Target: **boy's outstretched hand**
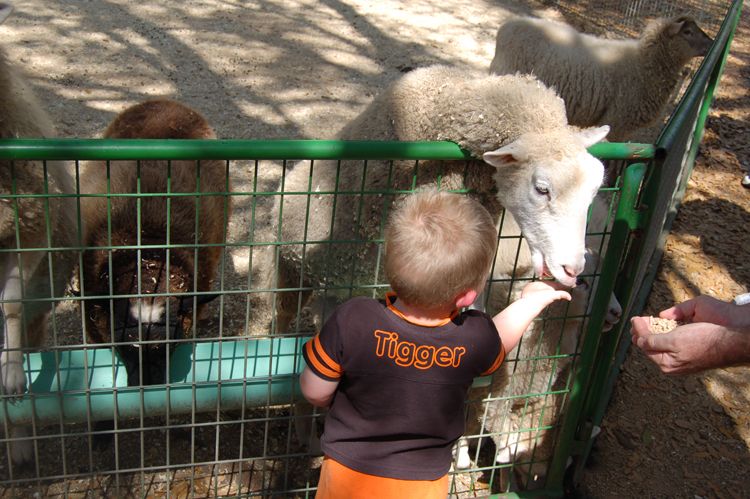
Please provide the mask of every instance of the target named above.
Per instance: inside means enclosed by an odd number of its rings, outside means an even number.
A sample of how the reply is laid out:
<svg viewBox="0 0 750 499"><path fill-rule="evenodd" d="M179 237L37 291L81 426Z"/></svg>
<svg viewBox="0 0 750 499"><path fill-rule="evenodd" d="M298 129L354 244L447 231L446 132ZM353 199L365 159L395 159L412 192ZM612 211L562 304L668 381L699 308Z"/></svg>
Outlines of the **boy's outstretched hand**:
<svg viewBox="0 0 750 499"><path fill-rule="evenodd" d="M572 296L567 292L565 287L555 281L532 281L524 287L521 298L513 302L501 312L493 318L506 351L512 350L518 343L524 332L534 318L550 304L555 301L562 299L570 301Z"/></svg>
<svg viewBox="0 0 750 499"><path fill-rule="evenodd" d="M524 287L522 294L522 298L536 300L540 305L543 308L557 300L564 299L570 301L571 296L566 287L556 281L548 281L535 281L531 282Z"/></svg>

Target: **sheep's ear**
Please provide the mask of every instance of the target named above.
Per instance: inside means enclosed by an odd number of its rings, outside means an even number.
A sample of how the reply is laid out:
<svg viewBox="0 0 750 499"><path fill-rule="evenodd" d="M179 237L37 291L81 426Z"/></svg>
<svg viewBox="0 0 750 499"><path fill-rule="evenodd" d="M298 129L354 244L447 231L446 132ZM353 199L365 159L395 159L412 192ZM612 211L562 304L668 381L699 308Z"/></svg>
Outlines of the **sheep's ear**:
<svg viewBox="0 0 750 499"><path fill-rule="evenodd" d="M578 139L585 148L588 148L598 143L606 137L610 130L610 128L607 124L597 128L576 132L575 134Z"/></svg>
<svg viewBox="0 0 750 499"><path fill-rule="evenodd" d="M2 24L11 14L14 10L14 6L12 3L2 0L0 0L0 24Z"/></svg>
<svg viewBox="0 0 750 499"><path fill-rule="evenodd" d="M667 32L670 37L673 37L678 35L685 24L685 20L682 16L675 21L670 23Z"/></svg>
<svg viewBox="0 0 750 499"><path fill-rule="evenodd" d="M517 140L501 148L494 151L490 151L483 154L483 158L485 162L497 168L505 167L514 165L528 158L528 149L526 145L521 142L521 140Z"/></svg>

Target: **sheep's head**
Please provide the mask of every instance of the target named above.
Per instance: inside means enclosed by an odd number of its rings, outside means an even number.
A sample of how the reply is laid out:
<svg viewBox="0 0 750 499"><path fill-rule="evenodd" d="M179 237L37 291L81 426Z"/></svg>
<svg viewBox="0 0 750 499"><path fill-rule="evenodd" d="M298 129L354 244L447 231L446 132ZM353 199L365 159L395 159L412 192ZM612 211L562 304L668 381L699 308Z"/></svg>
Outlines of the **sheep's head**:
<svg viewBox="0 0 750 499"><path fill-rule="evenodd" d="M92 341L98 343L114 343L116 350L126 369L128 376L128 386L159 384L167 381L167 359L177 344L173 341L188 337L195 313L198 318L205 304L217 295L193 295L192 274L188 268L178 264L176 257L170 258L172 264L167 266L165 250L140 253L140 266L136 250L116 250L113 255L112 267L115 273L110 294L109 289L109 263L106 257L99 260L100 273L88 272L84 279L83 297L95 297L85 301L84 309L87 334Z"/></svg>
<svg viewBox="0 0 750 499"><path fill-rule="evenodd" d="M691 58L706 56L714 41L697 25L692 16L680 16L675 18L658 20L647 27L642 37L647 40L651 37L657 44L661 33L666 34L667 46L659 46L657 50L663 50L671 52L673 57L678 57L682 64L687 63Z"/></svg>
<svg viewBox="0 0 750 499"><path fill-rule="evenodd" d="M574 285L577 277L584 270L585 231L588 208L603 180L604 168L601 162L588 153L586 149L604 138L610 129L607 125L599 128L575 133L562 129L544 133L526 133L511 143L497 150L485 153L483 159L498 169L495 175L499 201L512 213L529 245L535 273L540 276L551 276L567 287Z"/></svg>

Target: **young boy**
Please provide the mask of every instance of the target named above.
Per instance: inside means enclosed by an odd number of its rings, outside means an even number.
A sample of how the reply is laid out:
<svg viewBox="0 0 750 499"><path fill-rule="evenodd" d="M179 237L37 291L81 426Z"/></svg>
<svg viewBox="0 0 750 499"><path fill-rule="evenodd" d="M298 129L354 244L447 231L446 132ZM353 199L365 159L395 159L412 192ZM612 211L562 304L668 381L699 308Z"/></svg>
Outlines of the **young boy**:
<svg viewBox="0 0 750 499"><path fill-rule="evenodd" d="M493 318L478 310L459 311L472 304L485 285L495 254L497 233L490 215L481 205L467 197L444 192L433 191L407 196L393 215L386 232L384 265L386 276L394 293L388 293L385 300L354 298L338 308L316 336L305 345L304 356L307 363L300 378L303 395L313 404L329 408L321 443L325 455L316 499L350 498L447 498L449 485L448 474L452 459L452 445L464 432L464 402L474 378L494 373L503 361L505 353L515 347L528 325L547 305L558 299L570 299L570 295L547 282L533 282L525 287L521 298Z"/></svg>

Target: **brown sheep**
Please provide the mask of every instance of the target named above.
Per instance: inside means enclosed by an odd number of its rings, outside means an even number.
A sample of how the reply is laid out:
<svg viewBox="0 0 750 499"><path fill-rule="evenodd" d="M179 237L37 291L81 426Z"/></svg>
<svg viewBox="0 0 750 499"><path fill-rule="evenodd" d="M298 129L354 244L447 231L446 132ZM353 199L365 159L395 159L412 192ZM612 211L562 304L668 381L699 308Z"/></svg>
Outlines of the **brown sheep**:
<svg viewBox="0 0 750 499"><path fill-rule="evenodd" d="M221 193L221 195L197 196L105 197L81 198L82 210L88 229L85 245L91 247L115 247L111 249L91 249L84 251L81 288L82 304L87 336L93 343L113 343L127 370L129 386L164 383L167 379L167 357L177 344L173 341L189 337L195 319L200 319L206 303L217 296L205 293L211 291L215 272L222 255L225 230L230 213L226 195L228 183L224 162L214 161L140 161L140 192L146 194L165 194L171 177L170 193ZM133 106L118 115L103 134L105 139L216 139L216 135L203 116L186 106L169 99L156 99ZM112 161L109 169L110 193L137 193L138 168L134 161ZM107 168L103 162L92 162L85 166L81 175L81 189L84 194L106 194ZM107 211L110 210L111 228L107 225ZM165 248L166 244L179 246Z"/></svg>

